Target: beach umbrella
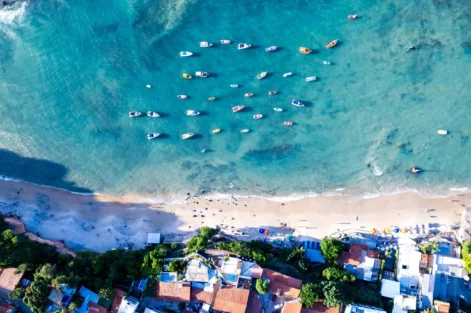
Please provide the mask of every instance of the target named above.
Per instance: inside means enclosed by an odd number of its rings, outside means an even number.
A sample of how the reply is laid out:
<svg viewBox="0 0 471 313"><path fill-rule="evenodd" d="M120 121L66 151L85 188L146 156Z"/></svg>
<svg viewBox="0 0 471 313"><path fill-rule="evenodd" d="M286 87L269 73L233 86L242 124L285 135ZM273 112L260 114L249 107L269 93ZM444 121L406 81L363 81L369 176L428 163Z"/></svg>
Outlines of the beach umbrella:
<svg viewBox="0 0 471 313"><path fill-rule="evenodd" d="M391 233L391 229L389 227L385 229L384 232L387 234Z"/></svg>
<svg viewBox="0 0 471 313"><path fill-rule="evenodd" d="M377 231L376 228L374 228L371 230L371 234L374 235L375 235Z"/></svg>
<svg viewBox="0 0 471 313"><path fill-rule="evenodd" d="M264 229L260 228L259 231L259 233L263 234L265 231Z"/></svg>
<svg viewBox="0 0 471 313"><path fill-rule="evenodd" d="M264 231L265 235L268 235L269 234L269 230L267 229Z"/></svg>
<svg viewBox="0 0 471 313"><path fill-rule="evenodd" d="M397 233L401 230L397 227L395 227L394 232Z"/></svg>
<svg viewBox="0 0 471 313"><path fill-rule="evenodd" d="M406 227L404 228L403 228L402 232L404 233L408 233L406 232L408 231Z"/></svg>

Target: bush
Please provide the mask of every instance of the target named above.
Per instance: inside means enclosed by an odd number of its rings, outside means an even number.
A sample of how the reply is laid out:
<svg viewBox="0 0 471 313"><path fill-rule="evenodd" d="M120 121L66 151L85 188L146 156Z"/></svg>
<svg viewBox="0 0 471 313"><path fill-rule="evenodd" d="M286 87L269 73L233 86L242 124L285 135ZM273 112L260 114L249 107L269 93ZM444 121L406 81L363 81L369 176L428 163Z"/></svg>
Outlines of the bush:
<svg viewBox="0 0 471 313"><path fill-rule="evenodd" d="M23 288L17 288L13 291L8 293L9 298L14 299L22 299L24 297L25 293L25 289Z"/></svg>
<svg viewBox="0 0 471 313"><path fill-rule="evenodd" d="M212 236L216 233L216 229L205 226L200 228L200 235L204 238L208 240L212 238Z"/></svg>
<svg viewBox="0 0 471 313"><path fill-rule="evenodd" d="M339 240L335 238L332 238L324 237L320 244L321 251L327 263L331 265L336 265L338 262L340 255L343 251L345 247L345 244Z"/></svg>
<svg viewBox="0 0 471 313"><path fill-rule="evenodd" d="M267 293L269 287L269 283L265 280L261 279L257 279L256 284L256 289L259 294L263 294Z"/></svg>
<svg viewBox="0 0 471 313"><path fill-rule="evenodd" d="M179 260L172 260L168 265L168 271L172 272L176 272L181 275L183 274L187 266L188 262Z"/></svg>
<svg viewBox="0 0 471 313"><path fill-rule="evenodd" d="M322 271L322 276L326 279L330 281L351 282L355 282L356 278L354 275L344 270L334 267L330 267L325 269Z"/></svg>
<svg viewBox="0 0 471 313"><path fill-rule="evenodd" d="M318 285L315 285L311 283L307 283L302 285L300 295L301 301L303 305L307 308L309 308L313 307L316 302L320 299L322 293L321 290Z"/></svg>

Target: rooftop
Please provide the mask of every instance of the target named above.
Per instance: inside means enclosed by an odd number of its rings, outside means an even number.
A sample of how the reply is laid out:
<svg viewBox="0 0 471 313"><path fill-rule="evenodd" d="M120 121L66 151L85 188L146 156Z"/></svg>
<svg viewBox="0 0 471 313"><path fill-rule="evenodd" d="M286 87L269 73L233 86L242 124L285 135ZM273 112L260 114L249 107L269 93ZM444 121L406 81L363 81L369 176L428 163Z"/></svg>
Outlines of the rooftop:
<svg viewBox="0 0 471 313"><path fill-rule="evenodd" d="M1 302L0 305L0 313L9 313L13 312L18 308L6 302Z"/></svg>
<svg viewBox="0 0 471 313"><path fill-rule="evenodd" d="M159 281L161 282L157 282L156 289L156 298L157 300L173 302L189 302L191 293L191 287L190 283L172 282L165 282Z"/></svg>
<svg viewBox="0 0 471 313"><path fill-rule="evenodd" d="M241 276L245 276L257 279L261 278L263 269L256 263L247 261L242 261L242 266L240 274Z"/></svg>
<svg viewBox="0 0 471 313"><path fill-rule="evenodd" d="M417 299L415 296L401 295L396 295L394 299L394 305L392 313L406 313L411 310L415 312L417 304Z"/></svg>
<svg viewBox="0 0 471 313"><path fill-rule="evenodd" d="M96 304L92 302L89 302L88 305L89 310L87 311L90 313L106 313L107 311L108 310L100 305Z"/></svg>
<svg viewBox="0 0 471 313"><path fill-rule="evenodd" d="M397 281L390 280L386 279L382 279L381 282L381 294L382 296L387 298L394 299L394 297L400 294L400 283Z"/></svg>
<svg viewBox="0 0 471 313"><path fill-rule="evenodd" d="M123 298L126 294L126 292L120 289L115 289L114 292L114 294L111 305L108 312L111 313L117 313L119 309L119 307L121 303Z"/></svg>
<svg viewBox="0 0 471 313"><path fill-rule="evenodd" d="M24 272L21 272L17 274L14 273L17 271L17 268L4 268L0 275L0 287L4 288L12 292L15 288L17 284L18 285L21 280L23 276Z"/></svg>
<svg viewBox="0 0 471 313"><path fill-rule="evenodd" d="M159 244L160 242L161 237L160 233L148 233L147 236L147 244Z"/></svg>
<svg viewBox="0 0 471 313"><path fill-rule="evenodd" d="M136 310L139 304L139 302L136 298L129 296L124 296L122 300L118 310L118 313L134 313Z"/></svg>
<svg viewBox="0 0 471 313"><path fill-rule="evenodd" d="M344 313L386 313L386 311L382 310L382 309L370 306L363 305L357 304L350 304L348 305L347 305L345 310Z"/></svg>
<svg viewBox="0 0 471 313"><path fill-rule="evenodd" d="M305 254L306 258L312 262L323 263L325 263L325 260L320 250L320 242L314 241L303 241L302 245L305 251Z"/></svg>
<svg viewBox="0 0 471 313"><path fill-rule="evenodd" d="M292 301L294 302L285 302L281 312L284 313L300 313L302 308L302 306L301 302L297 301Z"/></svg>
<svg viewBox="0 0 471 313"><path fill-rule="evenodd" d="M411 277L418 277L420 274L420 269L419 267L421 262L422 254L421 252L417 250L416 246L408 242L404 243L405 244L400 244L399 249L399 253L397 263L397 276L398 278L410 276Z"/></svg>
<svg viewBox="0 0 471 313"><path fill-rule="evenodd" d="M434 289L435 281L435 276L433 275L428 274L424 274L423 279L422 288L422 307L424 308L431 307L433 304Z"/></svg>
<svg viewBox="0 0 471 313"><path fill-rule="evenodd" d="M50 293L48 297L48 299L52 302L56 304L61 305L62 301L62 300L64 296L61 292L53 288Z"/></svg>
<svg viewBox="0 0 471 313"><path fill-rule="evenodd" d="M286 275L267 269L263 269L262 277L270 281L269 286L269 290L276 294L293 298L297 298L299 297L302 281Z"/></svg>
<svg viewBox="0 0 471 313"><path fill-rule="evenodd" d="M245 313L260 313L260 312L262 308L261 302L257 292L253 290L251 290L249 294L249 297L247 306L246 311Z"/></svg>
<svg viewBox="0 0 471 313"><path fill-rule="evenodd" d="M191 301L197 301L203 303L210 304L213 309L220 312L231 313L245 313L249 299L250 290L238 289L234 286L226 286L215 284L213 292L205 291L199 288L192 288L191 293ZM251 300L255 302L254 299Z"/></svg>
<svg viewBox="0 0 471 313"><path fill-rule="evenodd" d="M186 281L193 282L209 282L209 268L199 260L195 259L192 259L188 264L185 273L185 277Z"/></svg>
<svg viewBox="0 0 471 313"><path fill-rule="evenodd" d="M464 267L464 262L462 259L448 256L440 255L434 255L434 260L432 274L442 273L448 275L463 278L468 274Z"/></svg>
<svg viewBox="0 0 471 313"><path fill-rule="evenodd" d="M81 313L88 313L88 303L90 302L94 303L98 303L99 299L99 296L90 290L82 286L81 286L79 290L79 294L84 298L82 305L76 312Z"/></svg>
<svg viewBox="0 0 471 313"><path fill-rule="evenodd" d="M237 288L240 289L244 289L251 290L252 284L252 278L248 277L239 276L239 278L237 282Z"/></svg>
<svg viewBox="0 0 471 313"><path fill-rule="evenodd" d="M302 309L301 313L339 313L340 311L340 306L330 308L325 305L324 305L322 301L320 301L316 303L315 304L312 308L307 309L305 308Z"/></svg>
<svg viewBox="0 0 471 313"><path fill-rule="evenodd" d="M381 266L381 262L379 259L379 251L370 250L367 246L358 244L350 244L350 252L343 252L340 259L340 264L343 264L345 269L356 276L359 279L370 281L377 281L379 275L379 271Z"/></svg>
<svg viewBox="0 0 471 313"><path fill-rule="evenodd" d="M449 313L450 308L450 304L446 302L435 300L434 303L436 308L438 312L439 313Z"/></svg>

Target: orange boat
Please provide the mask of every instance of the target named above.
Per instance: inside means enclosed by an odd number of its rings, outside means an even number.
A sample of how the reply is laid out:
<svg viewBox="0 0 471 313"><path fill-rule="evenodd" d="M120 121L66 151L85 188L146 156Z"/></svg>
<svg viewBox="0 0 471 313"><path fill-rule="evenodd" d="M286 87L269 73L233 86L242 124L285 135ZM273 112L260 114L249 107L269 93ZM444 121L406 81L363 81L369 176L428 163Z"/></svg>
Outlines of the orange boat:
<svg viewBox="0 0 471 313"><path fill-rule="evenodd" d="M329 49L330 49L337 45L338 41L339 40L334 40L330 42L326 47Z"/></svg>
<svg viewBox="0 0 471 313"><path fill-rule="evenodd" d="M310 54L312 50L308 48L304 47L300 47L300 53L305 54Z"/></svg>

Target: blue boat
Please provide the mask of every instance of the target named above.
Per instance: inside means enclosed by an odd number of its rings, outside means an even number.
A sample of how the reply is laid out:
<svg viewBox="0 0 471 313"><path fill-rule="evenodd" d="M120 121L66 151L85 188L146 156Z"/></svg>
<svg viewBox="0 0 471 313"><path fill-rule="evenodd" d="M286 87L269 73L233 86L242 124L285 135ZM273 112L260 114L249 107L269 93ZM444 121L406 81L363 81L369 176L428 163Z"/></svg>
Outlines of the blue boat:
<svg viewBox="0 0 471 313"><path fill-rule="evenodd" d="M302 107L305 105L302 103L298 100L292 100L291 104L294 106Z"/></svg>

